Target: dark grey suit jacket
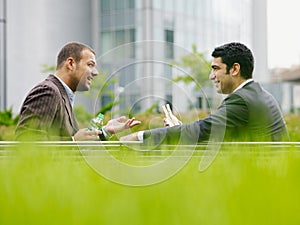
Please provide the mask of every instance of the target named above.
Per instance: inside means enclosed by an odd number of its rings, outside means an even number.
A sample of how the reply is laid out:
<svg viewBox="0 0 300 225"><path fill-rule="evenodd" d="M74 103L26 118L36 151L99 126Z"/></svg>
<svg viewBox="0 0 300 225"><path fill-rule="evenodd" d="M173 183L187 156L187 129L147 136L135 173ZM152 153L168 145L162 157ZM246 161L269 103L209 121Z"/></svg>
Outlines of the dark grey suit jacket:
<svg viewBox="0 0 300 225"><path fill-rule="evenodd" d="M179 126L175 126L170 128L161 128L150 130L144 132L144 138L145 142L150 142L154 144L157 144L165 141L169 143L188 143L193 144L202 141L212 140L217 141L276 141L289 140L289 137L286 125L279 107L275 99L256 82L252 81L240 89L226 97L216 111L206 118L192 123Z"/></svg>
<svg viewBox="0 0 300 225"><path fill-rule="evenodd" d="M78 128L77 122L76 122L70 102L65 89L59 80L54 75L49 75L47 79L35 86L28 94L21 108L19 121L17 126L15 135L16 139L25 141L32 140L44 141L51 140L72 140L71 137L77 132Z"/></svg>

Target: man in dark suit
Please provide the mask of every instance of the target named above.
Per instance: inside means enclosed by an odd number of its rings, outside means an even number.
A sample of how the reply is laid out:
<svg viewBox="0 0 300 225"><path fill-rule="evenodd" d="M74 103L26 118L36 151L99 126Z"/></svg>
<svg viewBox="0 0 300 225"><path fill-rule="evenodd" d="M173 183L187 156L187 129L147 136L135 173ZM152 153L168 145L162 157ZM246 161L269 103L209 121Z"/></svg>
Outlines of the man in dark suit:
<svg viewBox="0 0 300 225"><path fill-rule="evenodd" d="M123 117L109 121L105 127L105 130L95 130L79 129L72 109L74 97L76 91L89 91L92 80L99 74L96 67L95 51L88 46L80 43L73 42L65 45L58 54L57 61L57 66L55 74L51 75L32 89L27 96L21 108L19 121L15 132L16 140L21 140L25 141L32 140L44 141L53 140L74 140L78 141L87 140L91 141L98 140L100 136L104 140L106 135L112 134L134 126L140 123L133 118L127 120Z"/></svg>
<svg viewBox="0 0 300 225"><path fill-rule="evenodd" d="M172 143L180 141L180 143L196 143L200 141L214 140L221 141L225 140L232 141L275 141L288 140L289 138L286 125L279 107L275 99L256 82L252 79L252 75L254 66L254 59L250 50L244 45L240 43L229 43L222 46L215 48L212 54L212 61L210 78L214 83L218 93L228 95L223 101L216 111L204 119L188 124L137 132L121 138L120 141L137 140L143 140L155 144L163 142Z"/></svg>

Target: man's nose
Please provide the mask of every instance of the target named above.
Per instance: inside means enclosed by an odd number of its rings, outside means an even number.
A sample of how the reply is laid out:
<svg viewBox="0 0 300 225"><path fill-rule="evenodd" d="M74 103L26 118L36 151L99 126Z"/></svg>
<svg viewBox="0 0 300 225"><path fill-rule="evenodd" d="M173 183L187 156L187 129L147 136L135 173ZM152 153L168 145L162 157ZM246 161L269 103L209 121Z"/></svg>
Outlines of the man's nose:
<svg viewBox="0 0 300 225"><path fill-rule="evenodd" d="M97 76L99 73L97 69L95 68L93 68L92 74L93 76Z"/></svg>
<svg viewBox="0 0 300 225"><path fill-rule="evenodd" d="M215 75L213 71L211 71L209 75L209 79L212 80L216 79L215 78Z"/></svg>

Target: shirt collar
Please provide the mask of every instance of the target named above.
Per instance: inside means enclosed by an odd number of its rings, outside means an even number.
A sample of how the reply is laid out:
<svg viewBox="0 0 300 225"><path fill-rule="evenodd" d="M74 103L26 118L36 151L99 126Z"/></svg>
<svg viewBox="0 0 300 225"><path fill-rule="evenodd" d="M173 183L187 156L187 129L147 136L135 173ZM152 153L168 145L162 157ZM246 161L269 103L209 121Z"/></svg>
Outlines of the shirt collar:
<svg viewBox="0 0 300 225"><path fill-rule="evenodd" d="M65 84L58 76L54 75L57 79L61 82L65 89L69 99L72 106L73 108L74 104L75 94L68 86L68 85Z"/></svg>
<svg viewBox="0 0 300 225"><path fill-rule="evenodd" d="M245 86L247 84L253 81L252 77L251 79L248 79L239 85L232 93L233 93Z"/></svg>

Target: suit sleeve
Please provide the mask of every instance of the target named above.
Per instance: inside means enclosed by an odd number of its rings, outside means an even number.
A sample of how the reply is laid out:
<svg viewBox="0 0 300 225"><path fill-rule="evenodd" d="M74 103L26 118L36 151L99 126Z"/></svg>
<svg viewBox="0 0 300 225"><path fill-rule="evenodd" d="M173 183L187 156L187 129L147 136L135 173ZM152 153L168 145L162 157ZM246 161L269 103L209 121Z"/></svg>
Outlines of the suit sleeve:
<svg viewBox="0 0 300 225"><path fill-rule="evenodd" d="M57 111L59 96L55 89L45 85L39 86L33 89L26 98L23 104L20 115L19 122L17 126L16 133L16 140L39 140L41 141L49 139L48 134L50 130Z"/></svg>
<svg viewBox="0 0 300 225"><path fill-rule="evenodd" d="M248 123L248 113L247 106L245 102L240 96L236 95L232 95L225 99L215 112L204 119L188 124L181 125L168 128L161 128L149 130L144 132L144 139L147 143L154 144L159 144L163 143L170 144L195 144L198 142L210 140L218 141L222 141L228 128L232 128L238 126L243 126Z"/></svg>
<svg viewBox="0 0 300 225"><path fill-rule="evenodd" d="M198 121L189 124L179 125L171 127L159 128L145 131L143 136L144 140L144 144L145 143L149 145L166 144L195 144L198 142L199 132L199 128Z"/></svg>
<svg viewBox="0 0 300 225"><path fill-rule="evenodd" d="M219 142L224 141L224 139L232 135L236 135L234 133L238 127L246 127L248 123L249 114L248 107L246 103L243 98L238 95L231 94L221 104L216 111L203 120L199 121L201 130L199 140L203 141L206 140L218 141Z"/></svg>

